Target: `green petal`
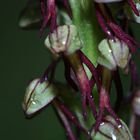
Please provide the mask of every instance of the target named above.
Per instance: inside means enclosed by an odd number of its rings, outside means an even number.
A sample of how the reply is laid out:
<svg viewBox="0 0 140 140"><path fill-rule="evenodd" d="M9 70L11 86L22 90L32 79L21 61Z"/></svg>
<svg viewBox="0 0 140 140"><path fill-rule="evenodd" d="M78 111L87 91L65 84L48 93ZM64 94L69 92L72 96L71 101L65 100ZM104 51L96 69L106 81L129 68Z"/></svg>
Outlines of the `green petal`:
<svg viewBox="0 0 140 140"><path fill-rule="evenodd" d="M50 84L46 81L45 81L42 83L40 83L40 79L36 79L32 81L29 85L26 90L26 92L23 104L23 108L25 112L27 115L31 115L35 113L50 103L51 103L52 100L57 96L58 92L54 85L52 84Z"/></svg>
<svg viewBox="0 0 140 140"><path fill-rule="evenodd" d="M113 118L110 116L106 116L105 119L106 121L101 123L99 127L99 132L98 130L96 134L93 130L92 134L91 134L93 139L96 140L111 140L109 139L116 140L134 140L126 124L121 120L120 120L122 124L123 125L118 125L114 119L115 118Z"/></svg>
<svg viewBox="0 0 140 140"><path fill-rule="evenodd" d="M64 55L69 55L74 53L78 50L83 46L79 36L79 34L77 30L76 26L72 25L62 25L64 26L59 26L54 32L48 35L45 41L45 45L54 55L58 55L62 53L66 54Z"/></svg>

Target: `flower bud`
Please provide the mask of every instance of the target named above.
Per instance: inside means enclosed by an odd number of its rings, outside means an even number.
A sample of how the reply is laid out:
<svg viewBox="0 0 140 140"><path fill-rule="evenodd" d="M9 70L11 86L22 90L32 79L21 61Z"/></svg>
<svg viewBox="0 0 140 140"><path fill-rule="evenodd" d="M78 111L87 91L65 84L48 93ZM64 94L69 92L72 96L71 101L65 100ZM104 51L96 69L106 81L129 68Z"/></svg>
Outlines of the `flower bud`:
<svg viewBox="0 0 140 140"><path fill-rule="evenodd" d="M110 140L108 139L115 140L134 140L128 128L125 123L121 120L119 121L121 121L121 125L118 125L114 119L114 118L110 116L106 116L104 119L104 120L100 125L98 131L95 133L94 129L91 134L92 138L95 140Z"/></svg>
<svg viewBox="0 0 140 140"><path fill-rule="evenodd" d="M23 107L24 110L27 115L31 115L35 113L50 103L57 95L57 91L55 87L54 88L53 84L49 84L48 80L41 83L40 80L41 79L36 79L32 81L29 85L26 90L26 93L24 98Z"/></svg>
<svg viewBox="0 0 140 140"><path fill-rule="evenodd" d="M129 49L126 43L122 41L118 40L120 39L115 38L115 40L111 40L110 38L110 40L106 39L102 40L99 45L98 48L101 54L98 59L98 63L106 67L111 70L116 69L117 66L123 69L126 67L131 57L131 55L129 51Z"/></svg>
<svg viewBox="0 0 140 140"><path fill-rule="evenodd" d="M49 34L46 39L45 42L45 46L54 54L59 56L59 54L64 53L65 55L69 55L75 52L81 48L82 47L82 43L79 36L76 26L72 25L62 25L64 26L59 26L54 32Z"/></svg>

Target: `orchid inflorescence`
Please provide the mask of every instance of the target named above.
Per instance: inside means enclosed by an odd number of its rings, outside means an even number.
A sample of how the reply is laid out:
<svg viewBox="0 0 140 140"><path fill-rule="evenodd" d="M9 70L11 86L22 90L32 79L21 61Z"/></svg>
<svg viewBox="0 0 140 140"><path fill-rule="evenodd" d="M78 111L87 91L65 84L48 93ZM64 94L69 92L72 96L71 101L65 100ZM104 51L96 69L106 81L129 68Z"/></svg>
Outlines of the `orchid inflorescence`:
<svg viewBox="0 0 140 140"><path fill-rule="evenodd" d="M100 140L129 140L138 139L138 128L137 124L140 108L140 93L137 69L134 61L132 57L140 45L134 40L131 28L129 24L130 22L140 23L140 0L134 0L72 0L29 0L28 4L21 14L19 22L19 26L24 29L40 29L40 36L44 36L47 34L45 41L45 47L51 52L53 59L51 63L41 77L32 81L27 88L23 104L23 109L28 117L33 116L44 109L50 104L53 106L65 129L69 140L76 140L81 139L80 133L84 133L87 139ZM55 77L55 73L57 65L61 60L64 64L65 68L64 74L66 81L66 83L59 82ZM126 124L121 119L121 108L129 105L131 104L130 111L132 112L126 116L130 119L130 131ZM130 75L131 79L129 93L129 95L124 94L122 81L120 73L127 75ZM112 90L112 83L114 83L116 91L115 100L116 101L112 102L111 94ZM72 128L72 125L78 130L78 134L75 134Z"/></svg>

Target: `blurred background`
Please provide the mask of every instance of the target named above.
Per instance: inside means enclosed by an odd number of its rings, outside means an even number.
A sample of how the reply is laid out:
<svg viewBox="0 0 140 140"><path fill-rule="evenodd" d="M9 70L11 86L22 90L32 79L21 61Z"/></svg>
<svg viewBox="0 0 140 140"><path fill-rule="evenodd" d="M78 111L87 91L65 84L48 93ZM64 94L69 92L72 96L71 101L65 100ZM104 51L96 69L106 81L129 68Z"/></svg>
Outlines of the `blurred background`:
<svg viewBox="0 0 140 140"><path fill-rule="evenodd" d="M38 31L24 31L18 28L18 18L21 11L25 5L27 1L25 0L12 0L6 1L2 0L0 4L0 64L0 122L0 139L3 140L13 139L14 140L57 140L61 140L65 139L64 133L63 129L54 114L53 110L50 106L44 111L40 114L31 120L25 119L21 104L23 99L25 90L27 85L28 85L29 81L37 77L40 77L48 65L50 61L50 55L44 47L44 40L39 38ZM134 34L137 40L140 40L140 29L138 25L133 24ZM140 56L137 52L134 59L137 59L138 68L140 71L140 62L139 64ZM62 77L61 73L57 75L59 79Z"/></svg>
<svg viewBox="0 0 140 140"><path fill-rule="evenodd" d="M50 59L50 55L44 47L44 39L39 39L39 31L26 31L19 29L18 24L18 18L21 11L25 6L28 0L14 0L6 1L2 0L0 6L0 18L1 16L0 23L0 112L0 140L6 140L10 139L15 140L56 140L61 140L65 139L63 129L59 123L51 107L48 108L36 117L30 120L25 119L23 111L21 106L25 92L25 90L30 80L41 76L45 70L49 63ZM61 74L59 74L57 78L61 78Z"/></svg>

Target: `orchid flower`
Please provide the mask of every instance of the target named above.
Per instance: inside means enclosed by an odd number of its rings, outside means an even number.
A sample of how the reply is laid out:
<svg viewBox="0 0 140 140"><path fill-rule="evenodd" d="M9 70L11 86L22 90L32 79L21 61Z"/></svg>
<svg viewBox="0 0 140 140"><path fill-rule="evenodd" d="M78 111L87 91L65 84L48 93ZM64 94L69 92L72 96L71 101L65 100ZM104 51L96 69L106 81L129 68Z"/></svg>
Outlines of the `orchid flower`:
<svg viewBox="0 0 140 140"><path fill-rule="evenodd" d="M137 124L140 113L140 91L138 73L133 57L140 45L134 38L131 28L129 25L130 22L140 23L140 2L136 0L74 0L30 0L22 12L19 19L19 26L23 29L38 29L41 36L45 37L44 46L52 55L52 61L42 75L31 82L27 88L23 103L23 109L27 117L35 116L49 105L52 105L64 128L67 134L67 139L72 140L78 140L82 139L81 134L85 134L85 139L98 140L139 140L137 132L139 128ZM65 79L65 83L60 80L55 78L55 73L57 65L62 60L64 67L64 73L60 72ZM124 80L121 76L125 74L132 79L128 85L129 94L126 94L123 85ZM123 110L131 112L131 114L127 113L127 119L130 122L129 127L124 123L126 123L122 116ZM74 131L74 127L78 131L78 135ZM113 84L114 82L115 90L112 90ZM129 106L129 110L124 108Z"/></svg>

